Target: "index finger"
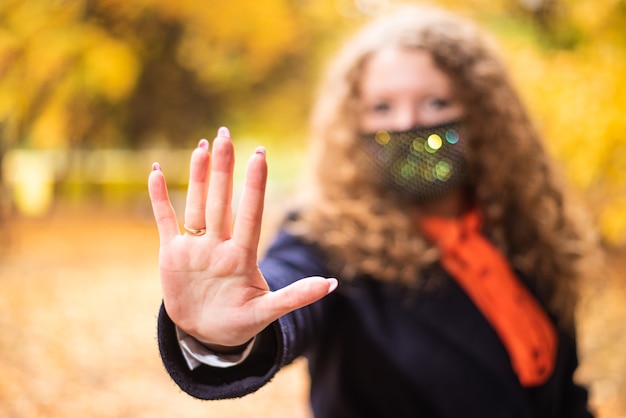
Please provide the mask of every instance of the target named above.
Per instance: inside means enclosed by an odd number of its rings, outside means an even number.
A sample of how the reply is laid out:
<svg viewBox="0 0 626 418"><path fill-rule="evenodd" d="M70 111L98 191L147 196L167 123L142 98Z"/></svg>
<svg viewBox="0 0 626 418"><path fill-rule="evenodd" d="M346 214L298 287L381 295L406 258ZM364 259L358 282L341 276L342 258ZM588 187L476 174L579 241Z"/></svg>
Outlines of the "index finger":
<svg viewBox="0 0 626 418"><path fill-rule="evenodd" d="M235 220L232 239L238 245L251 251L255 254L259 243L267 178L267 171L266 152L264 147L257 147L256 151L249 161L247 166L245 183L237 215Z"/></svg>

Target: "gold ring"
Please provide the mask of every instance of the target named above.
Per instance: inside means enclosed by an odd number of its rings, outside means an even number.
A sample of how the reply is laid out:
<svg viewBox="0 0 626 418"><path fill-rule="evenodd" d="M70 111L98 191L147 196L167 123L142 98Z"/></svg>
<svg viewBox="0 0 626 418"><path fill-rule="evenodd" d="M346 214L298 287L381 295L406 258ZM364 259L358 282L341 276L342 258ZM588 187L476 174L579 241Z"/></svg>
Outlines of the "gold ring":
<svg viewBox="0 0 626 418"><path fill-rule="evenodd" d="M184 223L184 228L186 232L190 235L195 236L201 236L205 234L206 232L206 228L196 229L190 228L185 224Z"/></svg>

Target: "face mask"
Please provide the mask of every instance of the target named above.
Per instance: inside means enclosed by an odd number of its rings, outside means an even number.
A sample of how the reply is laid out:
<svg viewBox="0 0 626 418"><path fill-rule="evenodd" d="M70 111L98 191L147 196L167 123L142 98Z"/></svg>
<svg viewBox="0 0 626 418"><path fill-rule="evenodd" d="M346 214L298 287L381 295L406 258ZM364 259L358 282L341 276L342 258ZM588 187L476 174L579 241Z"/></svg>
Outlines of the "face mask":
<svg viewBox="0 0 626 418"><path fill-rule="evenodd" d="M465 143L459 122L450 122L445 124L428 127L419 127L406 131L379 131L375 133L362 135L366 152L380 186L393 189L404 199L420 202L435 201L466 182L466 162L464 156Z"/></svg>

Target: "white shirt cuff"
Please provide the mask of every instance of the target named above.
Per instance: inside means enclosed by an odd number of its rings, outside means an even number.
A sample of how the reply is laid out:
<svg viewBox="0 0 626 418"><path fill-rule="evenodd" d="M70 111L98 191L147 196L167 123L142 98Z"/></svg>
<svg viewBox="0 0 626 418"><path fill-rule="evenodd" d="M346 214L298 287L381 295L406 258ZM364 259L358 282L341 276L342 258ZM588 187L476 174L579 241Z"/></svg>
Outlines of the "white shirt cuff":
<svg viewBox="0 0 626 418"><path fill-rule="evenodd" d="M206 365L221 368L226 368L235 366L243 362L249 355L256 339L256 336L249 342L243 352L235 354L220 354L211 350L195 338L176 327L177 338L184 358L190 370L194 370L201 365Z"/></svg>

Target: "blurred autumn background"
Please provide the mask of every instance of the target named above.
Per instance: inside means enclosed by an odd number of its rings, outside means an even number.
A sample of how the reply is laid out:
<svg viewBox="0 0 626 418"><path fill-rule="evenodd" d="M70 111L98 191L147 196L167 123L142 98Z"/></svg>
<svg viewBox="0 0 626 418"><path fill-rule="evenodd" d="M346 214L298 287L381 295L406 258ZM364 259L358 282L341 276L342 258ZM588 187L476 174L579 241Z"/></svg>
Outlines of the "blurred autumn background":
<svg viewBox="0 0 626 418"><path fill-rule="evenodd" d="M305 364L301 361L283 370L271 384L245 399L204 403L187 397L175 387L161 366L155 343L155 324L160 295L157 267L158 238L152 220L145 183L152 161L159 161L168 177L175 206L182 213L189 152L203 136L211 139L219 125L231 127L240 163L259 143L267 146L270 169L267 223L291 189L303 158L309 102L322 64L344 34L396 2L389 0L0 0L0 417L240 417L309 417ZM578 379L589 385L592 404L601 418L626 417L626 180L626 0L445 0L434 2L475 19L498 39L515 80L546 140L546 146L558 159L596 224L607 256L598 275L582 285L583 294L579 310L580 368ZM236 176L241 183L241 163Z"/></svg>

